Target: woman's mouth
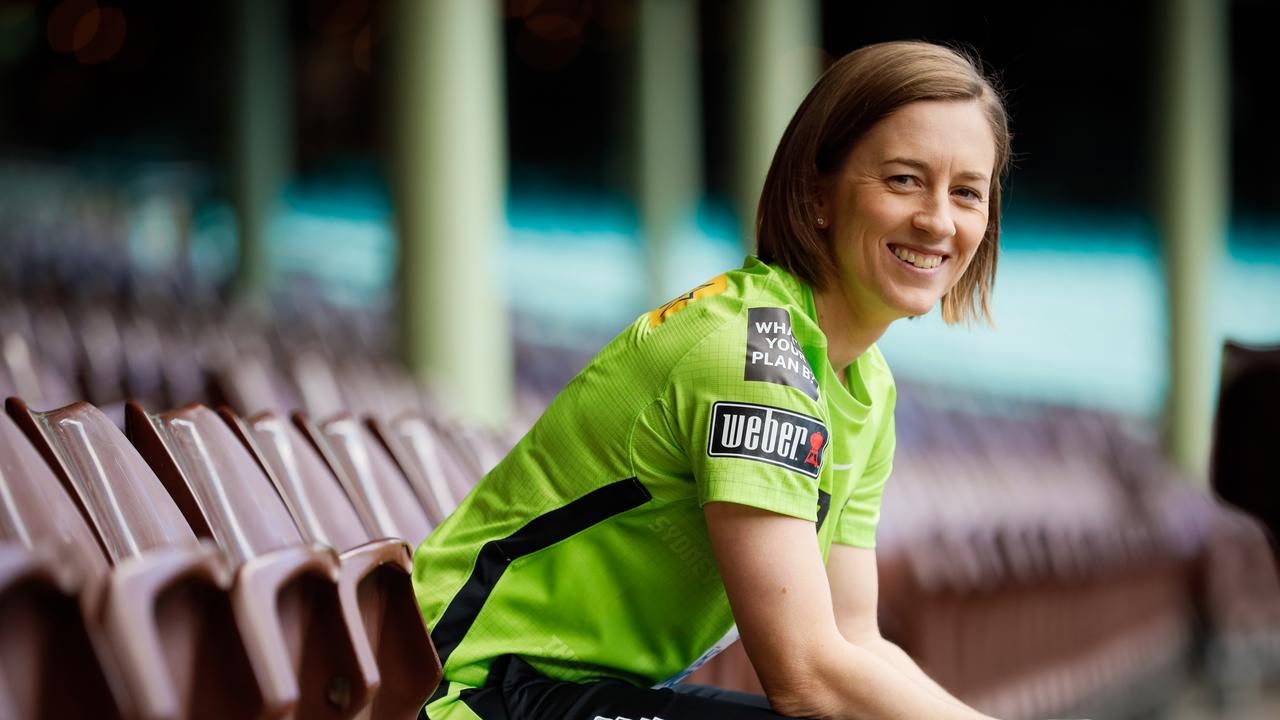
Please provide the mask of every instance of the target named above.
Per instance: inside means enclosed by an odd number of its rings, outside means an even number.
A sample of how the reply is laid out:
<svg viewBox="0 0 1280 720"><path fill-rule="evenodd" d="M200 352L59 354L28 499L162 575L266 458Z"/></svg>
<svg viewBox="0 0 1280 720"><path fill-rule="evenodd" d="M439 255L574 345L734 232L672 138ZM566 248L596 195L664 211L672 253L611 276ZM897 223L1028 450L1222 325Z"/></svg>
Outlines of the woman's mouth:
<svg viewBox="0 0 1280 720"><path fill-rule="evenodd" d="M929 253L920 250L889 244L888 248L897 259L902 263L920 271L929 271L935 269L949 259L949 255Z"/></svg>

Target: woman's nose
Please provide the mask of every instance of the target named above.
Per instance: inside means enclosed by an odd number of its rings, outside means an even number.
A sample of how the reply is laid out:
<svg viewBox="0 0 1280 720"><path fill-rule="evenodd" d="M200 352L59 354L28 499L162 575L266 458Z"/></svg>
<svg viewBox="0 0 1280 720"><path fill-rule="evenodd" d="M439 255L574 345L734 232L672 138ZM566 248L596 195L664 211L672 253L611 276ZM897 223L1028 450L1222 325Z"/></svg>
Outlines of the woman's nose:
<svg viewBox="0 0 1280 720"><path fill-rule="evenodd" d="M918 229L937 239L943 239L951 237L955 232L955 224L949 204L946 199L930 198L925 200L923 206L913 215L913 225Z"/></svg>

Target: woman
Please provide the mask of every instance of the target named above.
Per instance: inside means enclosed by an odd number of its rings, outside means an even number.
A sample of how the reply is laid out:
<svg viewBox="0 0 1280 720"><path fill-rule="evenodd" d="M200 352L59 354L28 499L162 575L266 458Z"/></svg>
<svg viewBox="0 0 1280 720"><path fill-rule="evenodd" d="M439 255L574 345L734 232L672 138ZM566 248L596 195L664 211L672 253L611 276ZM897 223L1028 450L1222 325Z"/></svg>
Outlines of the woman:
<svg viewBox="0 0 1280 720"><path fill-rule="evenodd" d="M986 316L998 249L1000 178L1010 156L1003 100L968 58L928 43L898 42L865 47L836 62L810 92L784 134L766 180L758 214L759 256L641 317L611 343L565 388L530 432L415 553L414 585L445 669L445 680L424 711L429 718L533 719L858 717L863 718L981 718L935 684L878 631L875 532L894 449L894 382L875 342L896 319L924 314L940 301L948 323ZM676 683L740 635L768 698L683 689Z"/></svg>

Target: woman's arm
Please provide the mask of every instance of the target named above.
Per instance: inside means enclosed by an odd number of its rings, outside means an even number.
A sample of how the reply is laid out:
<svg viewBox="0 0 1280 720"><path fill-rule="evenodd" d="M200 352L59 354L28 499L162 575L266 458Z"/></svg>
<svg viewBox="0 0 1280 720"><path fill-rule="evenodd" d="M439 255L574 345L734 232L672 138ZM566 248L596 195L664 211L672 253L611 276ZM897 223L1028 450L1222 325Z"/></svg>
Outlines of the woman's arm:
<svg viewBox="0 0 1280 720"><path fill-rule="evenodd" d="M860 720L936 718L942 720L979 720L988 717L934 695L877 654L848 641L838 628L830 590L813 523L735 503L711 502L704 507L710 536L725 586L747 652L775 711L792 716Z"/></svg>
<svg viewBox="0 0 1280 720"><path fill-rule="evenodd" d="M878 627L878 576L875 550L833 543L829 553L826 568L837 626L846 640L873 653L922 686L926 691L943 700L963 708L970 709L922 671L908 654L895 644L883 638Z"/></svg>

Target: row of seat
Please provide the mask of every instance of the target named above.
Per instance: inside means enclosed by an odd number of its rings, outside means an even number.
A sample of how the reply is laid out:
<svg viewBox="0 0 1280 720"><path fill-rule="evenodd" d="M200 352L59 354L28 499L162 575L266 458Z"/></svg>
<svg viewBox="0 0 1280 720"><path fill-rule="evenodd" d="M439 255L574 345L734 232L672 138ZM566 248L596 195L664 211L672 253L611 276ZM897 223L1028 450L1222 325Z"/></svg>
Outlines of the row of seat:
<svg viewBox="0 0 1280 720"><path fill-rule="evenodd" d="M152 317L157 312L89 307L70 310L51 305L0 304L0 394L20 395L37 407L56 407L82 398L95 404L121 425L126 398L149 408L177 407L198 401L213 406L228 405L243 416L268 409L287 414L298 408L315 417L329 417L341 412L387 418L416 413L433 418L443 432L455 437L463 453L481 455L481 464L492 464L537 417L546 400L522 391L515 420L500 433L477 428L443 414L435 401L404 368L382 356L374 357L333 344L321 344L319 330L297 337L282 337L277 327L245 319L202 320Z"/></svg>
<svg viewBox="0 0 1280 720"><path fill-rule="evenodd" d="M923 587L979 591L1003 585L1051 580L1070 582L1106 571L1195 554L1202 543L1213 501L1174 470L1154 442L1135 435L1120 418L1101 413L988 400L982 407L934 407L920 399L929 395L906 383L899 395L898 424L901 429L893 479L886 488L878 543L885 552L904 554Z"/></svg>
<svg viewBox="0 0 1280 720"><path fill-rule="evenodd" d="M277 327L246 316L211 319L162 312L160 308L114 307L108 302L66 306L55 304L0 303L0 335L25 345L33 367L39 367L42 382L23 389L32 402L83 399L105 408L132 398L149 407L174 407L195 401L236 403L245 399L255 408L304 409L319 417L342 410L391 416L404 412L424 410L424 399L409 375L382 356L359 352L359 343L323 344L318 332L283 335ZM15 356L5 364L18 365L22 360Z"/></svg>
<svg viewBox="0 0 1280 720"><path fill-rule="evenodd" d="M0 717L118 716L148 718L212 717L411 718L439 680L440 667L412 595L410 549L454 508L483 468L468 468L425 418L409 416L392 423L359 422L345 414L316 424L300 414L288 420L269 410L246 418L196 404L156 415L130 403L123 432L99 409L84 402L36 413L19 399L9 399L0 426L0 624Z"/></svg>

